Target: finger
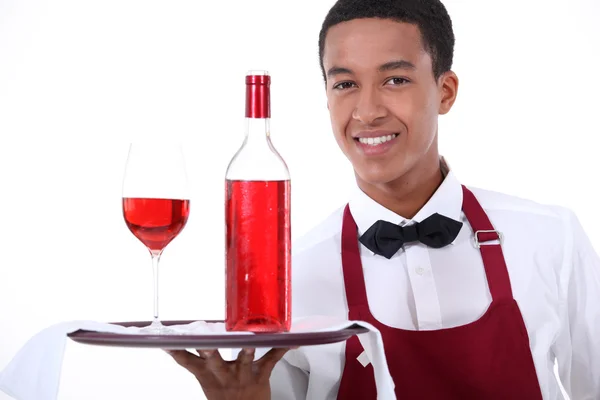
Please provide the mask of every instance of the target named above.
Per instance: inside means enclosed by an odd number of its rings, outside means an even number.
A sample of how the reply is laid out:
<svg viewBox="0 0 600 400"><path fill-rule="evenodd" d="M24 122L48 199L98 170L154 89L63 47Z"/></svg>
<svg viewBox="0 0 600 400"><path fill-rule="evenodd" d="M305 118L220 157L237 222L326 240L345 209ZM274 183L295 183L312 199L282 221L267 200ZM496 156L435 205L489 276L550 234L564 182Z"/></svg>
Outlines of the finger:
<svg viewBox="0 0 600 400"><path fill-rule="evenodd" d="M178 364L186 369L193 374L196 375L198 374L201 368L202 360L195 355L185 350L165 350L176 362Z"/></svg>
<svg viewBox="0 0 600 400"><path fill-rule="evenodd" d="M237 363L243 365L250 365L253 363L255 354L255 349L247 348L242 350L238 353L237 359Z"/></svg>
<svg viewBox="0 0 600 400"><path fill-rule="evenodd" d="M238 354L236 362L236 368L238 376L239 381L242 383L250 382L252 379L252 368L255 355L255 349L246 348L241 350Z"/></svg>
<svg viewBox="0 0 600 400"><path fill-rule="evenodd" d="M207 368L212 368L219 365L224 364L224 362L218 350L214 349L197 349L199 356L206 364Z"/></svg>
<svg viewBox="0 0 600 400"><path fill-rule="evenodd" d="M221 383L225 383L227 381L229 374L227 363L223 360L218 350L212 349L208 350L204 349L199 349L195 351L197 351L204 364L206 370L210 371Z"/></svg>
<svg viewBox="0 0 600 400"><path fill-rule="evenodd" d="M289 350L290 349L284 348L273 348L262 357L257 363L259 370L259 377L264 379L269 377L274 367Z"/></svg>
<svg viewBox="0 0 600 400"><path fill-rule="evenodd" d="M204 359L208 359L210 358L216 353L220 355L216 349L198 349L195 351L197 351L200 358Z"/></svg>

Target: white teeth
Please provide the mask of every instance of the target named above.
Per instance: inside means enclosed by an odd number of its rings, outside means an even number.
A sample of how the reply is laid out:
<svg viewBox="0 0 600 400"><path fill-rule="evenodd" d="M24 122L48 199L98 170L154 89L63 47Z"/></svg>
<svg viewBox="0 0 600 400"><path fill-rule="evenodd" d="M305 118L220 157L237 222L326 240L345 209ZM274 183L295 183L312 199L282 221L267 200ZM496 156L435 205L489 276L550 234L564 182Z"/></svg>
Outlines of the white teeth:
<svg viewBox="0 0 600 400"><path fill-rule="evenodd" d="M393 139L399 135L397 134L391 134L393 135L381 136L383 137L367 138L360 138L358 139L360 143L367 144L373 146L375 146L384 143Z"/></svg>

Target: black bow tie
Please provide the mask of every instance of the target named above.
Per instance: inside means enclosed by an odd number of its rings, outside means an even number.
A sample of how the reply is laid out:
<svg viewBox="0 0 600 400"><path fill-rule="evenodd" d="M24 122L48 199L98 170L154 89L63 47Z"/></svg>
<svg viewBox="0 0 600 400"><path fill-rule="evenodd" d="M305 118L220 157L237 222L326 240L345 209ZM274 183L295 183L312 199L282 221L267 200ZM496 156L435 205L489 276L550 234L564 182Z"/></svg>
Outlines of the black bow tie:
<svg viewBox="0 0 600 400"><path fill-rule="evenodd" d="M435 248L440 248L452 243L460 231L463 223L439 214L435 213L421 222L408 226L403 227L383 220L379 220L374 224L360 237L359 241L366 247L373 252L389 259L406 243L418 241L428 246Z"/></svg>

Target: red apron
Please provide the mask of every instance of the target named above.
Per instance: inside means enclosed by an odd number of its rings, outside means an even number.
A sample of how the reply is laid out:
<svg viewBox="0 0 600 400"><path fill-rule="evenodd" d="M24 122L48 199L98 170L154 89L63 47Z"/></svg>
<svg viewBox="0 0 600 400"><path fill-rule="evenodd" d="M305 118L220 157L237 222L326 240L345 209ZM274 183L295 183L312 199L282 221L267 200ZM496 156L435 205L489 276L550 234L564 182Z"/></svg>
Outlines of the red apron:
<svg viewBox="0 0 600 400"><path fill-rule="evenodd" d="M528 334L518 306L512 295L510 280L500 243L481 244L480 248L488 283L493 300L485 314L475 322L458 327L428 331L417 331L392 328L381 323L371 314L368 303L357 237L357 227L347 205L343 216L342 240L342 263L350 319L368 322L380 330L385 348L386 357L390 372L395 384L396 397L400 400L408 399L441 400L541 400L542 396L529 344ZM347 341L345 353L346 360L337 399L375 400L377 396L372 364L364 366L356 359L364 350L356 336ZM463 211L476 236L478 242L495 241L499 238L485 212L471 192L463 186Z"/></svg>

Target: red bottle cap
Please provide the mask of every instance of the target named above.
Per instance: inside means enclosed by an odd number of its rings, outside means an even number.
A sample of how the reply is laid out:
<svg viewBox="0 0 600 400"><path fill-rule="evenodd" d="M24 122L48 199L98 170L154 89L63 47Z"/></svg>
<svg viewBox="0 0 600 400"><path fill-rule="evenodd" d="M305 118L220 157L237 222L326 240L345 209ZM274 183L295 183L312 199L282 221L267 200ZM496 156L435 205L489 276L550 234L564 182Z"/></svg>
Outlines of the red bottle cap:
<svg viewBox="0 0 600 400"><path fill-rule="evenodd" d="M271 79L269 73L266 71L251 71L246 76L246 118L270 118L270 85Z"/></svg>

